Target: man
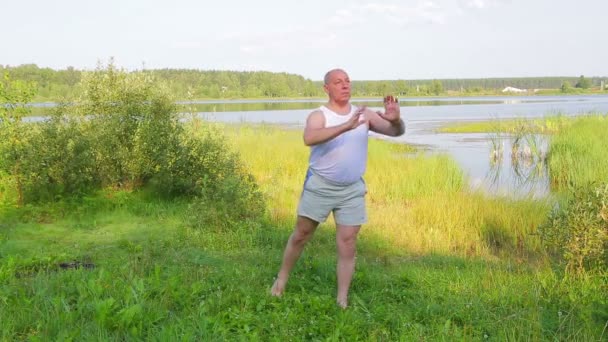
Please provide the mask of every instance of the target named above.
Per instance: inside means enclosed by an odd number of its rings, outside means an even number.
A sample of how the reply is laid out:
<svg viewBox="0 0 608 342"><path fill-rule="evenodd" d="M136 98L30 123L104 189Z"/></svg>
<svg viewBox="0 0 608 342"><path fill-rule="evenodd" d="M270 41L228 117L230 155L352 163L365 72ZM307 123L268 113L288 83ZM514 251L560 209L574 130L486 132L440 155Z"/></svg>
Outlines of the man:
<svg viewBox="0 0 608 342"><path fill-rule="evenodd" d="M348 304L348 293L355 265L356 238L362 224L367 221L364 196L367 192L365 184L362 178L366 167L369 130L389 136L398 136L404 133L405 125L400 116L400 108L397 100L391 96L384 97L385 112L375 112L364 107L358 108L350 103L351 93L351 82L346 72L341 69L333 69L326 73L324 80L324 89L328 96L328 103L311 113L307 119L304 132L304 143L311 148L309 167L299 205L296 226L287 243L280 270L271 290L272 296L282 296L291 270L297 261L307 241L311 238L319 223L326 220L330 212L333 212L336 228L338 260L337 265L337 304L345 309Z"/></svg>

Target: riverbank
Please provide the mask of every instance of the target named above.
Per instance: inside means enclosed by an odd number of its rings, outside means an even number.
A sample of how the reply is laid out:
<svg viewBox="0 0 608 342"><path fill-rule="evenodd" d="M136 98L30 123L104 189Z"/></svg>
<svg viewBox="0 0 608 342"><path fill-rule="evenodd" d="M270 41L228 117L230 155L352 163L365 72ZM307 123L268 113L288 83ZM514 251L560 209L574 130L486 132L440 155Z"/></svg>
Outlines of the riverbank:
<svg viewBox="0 0 608 342"><path fill-rule="evenodd" d="M494 197L470 191L462 169L451 157L436 150L433 154L422 153L402 140L400 144L370 139L367 173L369 220L360 233L358 261L348 310L335 306L335 231L331 223L322 224L293 273L283 299L268 295L294 222L309 152L302 142L301 130L286 130L263 123L289 116L290 123L305 117L309 110L249 112L248 121L238 121L243 114L226 112L216 117L235 124L205 121L194 115L185 121L164 89L145 75L120 72L110 67L90 76L83 106L65 108L67 114L25 124L18 119L28 110L19 105L4 108L0 144L0 340L414 340L602 340L608 319L607 288L602 236L608 188L583 188L560 203L549 199ZM595 147L582 165L591 176L603 155L605 127L593 124L569 127L562 136L565 147L554 151L576 162L587 140ZM452 106L456 112L446 113L444 108L414 107L408 112L408 139L422 136L415 125L484 117L502 107L474 105L469 116L462 116L462 106ZM517 107L529 116L545 114L544 106L534 103L524 106ZM29 103L30 93L14 91L4 94L17 103ZM568 176L584 175L566 163L563 168ZM600 105L603 101L588 101L586 105Z"/></svg>
<svg viewBox="0 0 608 342"><path fill-rule="evenodd" d="M538 92L524 92L520 93L496 91L474 92L465 92L451 91L443 93L430 95L428 94L397 94L398 98L403 99L426 99L430 100L449 97L460 98L472 98L479 97L483 98L494 97L502 97L506 98L521 97L525 97L532 98L546 96L563 96L600 95L608 95L608 90L603 91L599 90L582 90L565 93L557 89L552 90L545 90ZM190 98L177 96L175 102L182 103L213 102L222 102L227 101L234 102L267 101L271 102L298 101L325 102L327 97L227 97L202 97ZM70 101L69 97L48 97L34 96L33 101L39 104L52 104L67 100ZM374 96L353 96L351 100L358 101L364 101L372 99L382 100L382 95Z"/></svg>
<svg viewBox="0 0 608 342"><path fill-rule="evenodd" d="M544 201L497 199L466 191L461 171L449 157L416 155L410 147L372 140L367 176L370 223L362 229L350 308L344 311L334 305L335 279L335 232L332 224L322 224L297 266L282 299L270 297L268 291L280 263L282 250L293 226L295 208L304 175L308 151L301 141L301 133L267 126L224 126L228 146L238 152L247 170L255 177L267 204L267 212L261 221L246 221L233 225L191 225L187 200L164 201L141 192L108 189L74 202L65 201L15 208L5 190L1 193L0 260L0 319L3 323L1 339L187 339L283 339L408 340L412 339L449 340L598 340L604 336L606 279L592 273L575 279L550 266L534 231L544 221L551 205Z"/></svg>

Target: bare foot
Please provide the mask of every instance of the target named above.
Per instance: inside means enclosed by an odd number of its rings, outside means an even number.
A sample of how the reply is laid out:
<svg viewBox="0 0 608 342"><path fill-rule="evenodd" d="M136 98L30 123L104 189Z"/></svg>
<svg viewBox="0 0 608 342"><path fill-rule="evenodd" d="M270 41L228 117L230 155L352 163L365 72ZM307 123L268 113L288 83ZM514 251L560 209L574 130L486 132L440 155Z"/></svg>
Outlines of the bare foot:
<svg viewBox="0 0 608 342"><path fill-rule="evenodd" d="M348 307L348 303L347 299L338 299L337 302L338 306L343 309L346 309Z"/></svg>
<svg viewBox="0 0 608 342"><path fill-rule="evenodd" d="M279 278L277 278L274 283L271 289L271 295L277 297L281 297L284 291L285 285L285 281L284 281Z"/></svg>

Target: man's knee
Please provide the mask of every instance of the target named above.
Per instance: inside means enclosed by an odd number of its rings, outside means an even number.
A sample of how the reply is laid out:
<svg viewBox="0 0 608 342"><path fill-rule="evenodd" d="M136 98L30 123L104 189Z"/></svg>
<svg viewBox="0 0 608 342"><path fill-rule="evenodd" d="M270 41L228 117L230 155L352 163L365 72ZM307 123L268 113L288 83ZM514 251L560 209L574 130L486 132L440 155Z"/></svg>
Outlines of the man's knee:
<svg viewBox="0 0 608 342"><path fill-rule="evenodd" d="M313 233L309 231L302 231L296 230L292 235L292 242L295 244L303 244L307 242L312 237Z"/></svg>
<svg viewBox="0 0 608 342"><path fill-rule="evenodd" d="M340 249L347 250L354 249L356 245L356 236L349 236L347 237L338 237L337 242L338 248Z"/></svg>
<svg viewBox="0 0 608 342"><path fill-rule="evenodd" d="M305 217L298 217L295 229L292 235L292 241L296 244L302 244L307 242L312 236L318 225L318 222Z"/></svg>
<svg viewBox="0 0 608 342"><path fill-rule="evenodd" d="M356 244L359 227L352 227L338 227L337 242L338 249L342 252L349 254L353 252L355 248Z"/></svg>

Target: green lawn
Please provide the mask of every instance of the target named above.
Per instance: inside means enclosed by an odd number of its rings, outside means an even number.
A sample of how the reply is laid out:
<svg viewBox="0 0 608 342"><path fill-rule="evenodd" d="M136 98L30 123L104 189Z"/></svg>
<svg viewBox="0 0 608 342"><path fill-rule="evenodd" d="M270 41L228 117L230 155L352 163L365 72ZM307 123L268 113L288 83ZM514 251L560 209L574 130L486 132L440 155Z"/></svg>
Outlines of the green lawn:
<svg viewBox="0 0 608 342"><path fill-rule="evenodd" d="M282 299L269 296L269 288L280 264L283 248L294 224L295 206L305 172L307 152L301 141L301 133L264 127L226 128L228 138L258 182L267 200L267 214L256 221L247 221L223 227L192 225L188 199L166 202L143 192L104 191L81 200L15 208L7 190L0 190L0 303L1 340L356 340L491 340L565 340L598 341L608 337L608 283L606 274L591 273L573 278L551 267L534 233L537 225L543 222L549 208L549 203L490 198L466 192L462 175L452 160L444 156L431 157L412 154L410 149L372 140L368 173L370 221L360 235L356 271L351 290L351 306L345 311L335 305L335 231L332 224L322 225L298 262Z"/></svg>

